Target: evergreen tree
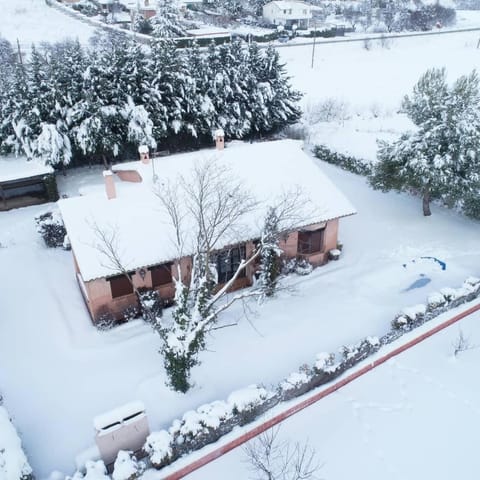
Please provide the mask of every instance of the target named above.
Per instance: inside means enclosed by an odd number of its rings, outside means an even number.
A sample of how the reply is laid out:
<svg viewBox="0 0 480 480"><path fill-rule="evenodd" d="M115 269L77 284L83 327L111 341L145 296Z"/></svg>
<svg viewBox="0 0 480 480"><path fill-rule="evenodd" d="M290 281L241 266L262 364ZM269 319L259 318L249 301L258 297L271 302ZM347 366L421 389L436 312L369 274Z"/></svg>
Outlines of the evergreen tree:
<svg viewBox="0 0 480 480"><path fill-rule="evenodd" d="M181 23L181 21L179 9L174 0L157 0L157 13L151 20L153 31L153 36L157 38L168 38L185 36L185 31Z"/></svg>
<svg viewBox="0 0 480 480"><path fill-rule="evenodd" d="M282 252L278 246L279 234L280 236L279 226L280 219L276 207L270 207L267 213L262 234L259 276L259 287L265 296L270 297L274 295L277 286L278 278L280 272L279 257Z"/></svg>
<svg viewBox="0 0 480 480"><path fill-rule="evenodd" d="M463 197L479 190L480 184L478 153L480 149L480 105L479 82L476 72L459 78L451 88L447 85L445 69L433 69L426 72L415 86L412 95L404 98L403 107L407 114L417 126L417 131L403 133L399 140L392 143L379 142L378 161L370 180L372 187L383 190L414 191L421 194L423 201L423 212L425 216L431 215L430 204L431 199L442 199L451 205L461 201Z"/></svg>

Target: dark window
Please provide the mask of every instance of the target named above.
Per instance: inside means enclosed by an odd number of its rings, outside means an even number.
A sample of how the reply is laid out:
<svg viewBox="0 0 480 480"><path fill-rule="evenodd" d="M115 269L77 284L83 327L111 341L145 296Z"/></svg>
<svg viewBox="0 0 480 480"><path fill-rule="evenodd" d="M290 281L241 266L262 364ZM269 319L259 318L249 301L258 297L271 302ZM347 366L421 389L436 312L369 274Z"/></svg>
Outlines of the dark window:
<svg viewBox="0 0 480 480"><path fill-rule="evenodd" d="M172 263L167 263L150 268L152 280L152 286L157 287L163 285L168 284L172 282L172 272L171 274L172 267Z"/></svg>
<svg viewBox="0 0 480 480"><path fill-rule="evenodd" d="M216 259L216 263L219 283L224 283L231 279L240 265L242 259L245 259L246 255L246 249L244 245L232 248L218 253ZM244 268L237 278L245 277L246 273Z"/></svg>
<svg viewBox="0 0 480 480"><path fill-rule="evenodd" d="M323 248L324 228L318 230L312 231L300 231L298 234L298 241L297 252L300 254L309 254L321 252Z"/></svg>
<svg viewBox="0 0 480 480"><path fill-rule="evenodd" d="M124 275L119 275L114 277L109 278L110 286L112 295L112 299L133 293L133 287L131 283L128 278Z"/></svg>

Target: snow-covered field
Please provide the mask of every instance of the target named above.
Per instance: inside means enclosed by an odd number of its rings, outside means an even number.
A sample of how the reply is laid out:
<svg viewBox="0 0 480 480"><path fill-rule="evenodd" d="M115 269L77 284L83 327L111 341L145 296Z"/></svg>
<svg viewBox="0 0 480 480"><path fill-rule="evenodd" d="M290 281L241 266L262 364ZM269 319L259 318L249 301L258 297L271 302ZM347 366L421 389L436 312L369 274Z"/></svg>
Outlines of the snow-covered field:
<svg viewBox="0 0 480 480"><path fill-rule="evenodd" d="M468 275L477 275L480 250L478 239L479 224L434 206L431 218L422 218L420 200L403 195L372 192L365 180L327 165L319 165L355 204L359 214L341 222L340 237L345 245L343 258L305 277L290 280L296 288L255 309L246 321L242 307L230 311L225 322L240 321L238 326L219 330L209 338L208 351L202 354L202 365L193 371L197 386L186 396L174 394L165 387L158 338L139 321L106 333L98 333L91 325L74 277L71 253L46 249L35 231L33 217L49 206L32 207L0 214L0 358L0 389L37 475L42 480L55 468L69 474L74 468L74 456L93 443L93 416L134 399L145 402L152 429L167 427L173 418L205 402L227 397L231 391L255 382L276 383L301 364L312 360L317 352L334 350L367 335L380 335L388 329L390 320L401 307L422 302L430 292L444 286L458 286ZM446 66L451 79L479 66L478 33L395 40L388 49L364 50L361 44L317 46L315 69L310 69L311 47L298 47L281 50L296 87L307 93L304 102L316 102L329 97L339 98L348 103L352 119L326 125L319 122L311 132L311 142L318 137L335 142L334 146L367 157L373 155L378 130L393 136L406 122L395 114L402 96L408 93L420 74L430 66ZM337 415L319 420L320 430L327 432L332 442L318 447L320 459L334 466L320 473L324 478L348 478L334 468L347 468L334 461L348 450L356 459L361 447L344 448L333 439L348 439L353 424L367 441L379 441L375 429L380 420L369 416L379 409L364 407L372 402L392 404L393 393L383 397L376 381L372 381L359 392L334 396L324 409L338 409L348 420L341 424ZM62 38L64 32L80 36L80 30L89 28L72 20L48 8L42 1L17 0L1 7L15 20L15 7L28 9L22 15L39 24L17 29L27 41ZM475 351L452 363L447 362L450 349L437 349L431 365L444 366L445 379L431 376L454 393L457 386L448 384L451 368L459 370ZM61 191L76 195L79 186L87 189L91 182L103 182L101 175L84 169L60 181ZM420 397L428 366L419 352L422 362L418 375L397 373L395 379L403 378L411 399ZM420 256L434 256L447 263L445 272L428 263L423 270L402 267ZM409 402L397 388L402 404L392 428L406 428ZM2 34L15 41L15 24L2 18ZM390 479L403 472L383 448L385 462L398 470L382 476ZM379 382L390 382L396 365L389 364ZM421 288L410 288L422 273L431 281ZM445 403L435 403L438 423L446 421L442 413ZM463 396L463 390L456 405L467 415ZM380 447L370 442L370 448L378 462ZM28 17L26 12L38 12L39 17ZM358 398L359 408L349 398ZM202 478L224 478L213 474ZM465 450L475 443L466 441ZM311 431L302 423L300 430Z"/></svg>
<svg viewBox="0 0 480 480"><path fill-rule="evenodd" d="M334 480L354 478L374 480L426 479L449 480L453 478L475 479L480 468L480 459L477 453L477 438L480 425L480 388L476 373L480 355L480 315L476 314L434 336L282 423L278 435L279 441L306 442L316 451L316 458L321 467L317 474L318 478ZM192 480L222 479L239 480L256 477L250 469L243 448L238 448L185 478ZM453 344L457 341L460 330L468 338L473 349L462 352L455 357Z"/></svg>
<svg viewBox="0 0 480 480"><path fill-rule="evenodd" d="M87 42L90 37L94 32L94 28L60 12L46 4L45 0L17 0L13 1L5 0L0 0L1 13L0 18L0 36L5 38L16 45L17 38L22 49L28 51L32 43L49 42L53 42L62 40L66 38L78 38L82 43Z"/></svg>
<svg viewBox="0 0 480 480"><path fill-rule="evenodd" d="M316 45L314 68L311 68L312 46L279 49L281 56L296 88L305 94L302 103L307 112L308 136L309 143L323 143L338 151L352 154L361 158L374 159L376 154L376 138L389 140L402 131L411 127L409 120L398 113L403 96L409 94L422 73L433 67L446 67L448 78L452 81L458 77L480 67L480 58L477 44L480 38L480 31L436 36L389 40L389 48L382 48L380 44L373 42L371 50L366 50L361 43ZM327 100L337 105L338 120L329 123L317 122L318 113Z"/></svg>

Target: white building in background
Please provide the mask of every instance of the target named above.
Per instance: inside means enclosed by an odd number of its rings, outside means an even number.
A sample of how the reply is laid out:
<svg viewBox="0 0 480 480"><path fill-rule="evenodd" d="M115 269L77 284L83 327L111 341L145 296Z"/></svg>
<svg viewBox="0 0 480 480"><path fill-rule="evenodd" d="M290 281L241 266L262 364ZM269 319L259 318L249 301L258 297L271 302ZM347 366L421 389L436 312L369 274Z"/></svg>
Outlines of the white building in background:
<svg viewBox="0 0 480 480"><path fill-rule="evenodd" d="M268 3L263 6L263 19L273 25L280 25L289 28L296 24L299 29L305 29L309 27L309 24L312 17L312 6L304 2L298 1L275 0Z"/></svg>
<svg viewBox="0 0 480 480"><path fill-rule="evenodd" d="M141 15L145 18L149 18L153 17L156 13L157 7L156 0L119 0L119 3L129 12L132 17L137 14Z"/></svg>

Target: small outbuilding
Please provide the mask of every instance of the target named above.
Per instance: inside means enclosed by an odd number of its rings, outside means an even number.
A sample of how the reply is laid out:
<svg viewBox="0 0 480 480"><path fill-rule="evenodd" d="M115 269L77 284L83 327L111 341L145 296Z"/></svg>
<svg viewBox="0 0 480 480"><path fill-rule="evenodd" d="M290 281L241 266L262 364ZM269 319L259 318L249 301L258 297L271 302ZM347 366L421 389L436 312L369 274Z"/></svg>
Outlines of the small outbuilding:
<svg viewBox="0 0 480 480"><path fill-rule="evenodd" d="M59 200L58 195L55 176L53 168L33 160L28 161L26 157L9 157L0 157L0 211L2 211Z"/></svg>

